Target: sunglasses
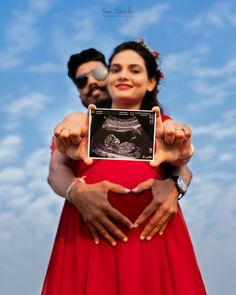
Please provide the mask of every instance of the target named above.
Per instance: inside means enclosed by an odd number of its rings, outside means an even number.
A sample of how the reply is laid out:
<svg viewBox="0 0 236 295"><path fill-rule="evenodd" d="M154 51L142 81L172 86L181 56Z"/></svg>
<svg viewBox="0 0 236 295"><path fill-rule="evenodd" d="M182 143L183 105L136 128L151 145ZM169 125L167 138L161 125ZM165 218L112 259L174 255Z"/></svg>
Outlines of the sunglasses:
<svg viewBox="0 0 236 295"><path fill-rule="evenodd" d="M87 84L88 80L88 76L90 75L94 76L92 77L98 81L102 81L105 80L108 74L108 71L106 67L104 66L99 66L90 71L75 78L74 81L76 85L79 89L83 89Z"/></svg>

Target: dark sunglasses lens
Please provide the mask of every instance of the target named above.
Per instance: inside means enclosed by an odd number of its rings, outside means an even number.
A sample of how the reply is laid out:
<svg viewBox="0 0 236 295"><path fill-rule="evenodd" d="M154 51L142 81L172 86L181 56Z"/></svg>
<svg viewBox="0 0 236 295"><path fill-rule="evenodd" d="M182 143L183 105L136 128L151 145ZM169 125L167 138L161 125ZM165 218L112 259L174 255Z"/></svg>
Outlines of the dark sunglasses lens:
<svg viewBox="0 0 236 295"><path fill-rule="evenodd" d="M84 77L79 77L75 79L75 83L79 89L82 89L86 86L88 79L85 75Z"/></svg>

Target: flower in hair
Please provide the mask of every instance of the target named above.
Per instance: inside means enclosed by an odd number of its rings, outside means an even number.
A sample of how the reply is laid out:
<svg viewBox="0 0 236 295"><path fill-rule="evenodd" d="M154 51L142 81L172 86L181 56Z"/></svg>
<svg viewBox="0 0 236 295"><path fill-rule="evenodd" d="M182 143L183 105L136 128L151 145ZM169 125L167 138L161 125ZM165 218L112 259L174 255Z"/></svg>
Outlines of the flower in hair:
<svg viewBox="0 0 236 295"><path fill-rule="evenodd" d="M137 39L135 42L139 44L149 51L154 58L155 58L158 64L160 61L160 53L157 51L149 48L147 44L145 42L143 38L139 38L141 39ZM164 78L164 73L162 72L160 72L160 78L162 81L165 77Z"/></svg>
<svg viewBox="0 0 236 295"><path fill-rule="evenodd" d="M160 79L163 80L165 79L164 73L162 72L160 72Z"/></svg>
<svg viewBox="0 0 236 295"><path fill-rule="evenodd" d="M150 49L146 43L145 42L143 38L139 38L141 39L138 39L134 42L138 43L148 50L152 55L154 58L159 59L160 55L160 53L155 50Z"/></svg>
<svg viewBox="0 0 236 295"><path fill-rule="evenodd" d="M160 57L160 53L154 50L150 52L152 53L152 54L155 58L159 58Z"/></svg>

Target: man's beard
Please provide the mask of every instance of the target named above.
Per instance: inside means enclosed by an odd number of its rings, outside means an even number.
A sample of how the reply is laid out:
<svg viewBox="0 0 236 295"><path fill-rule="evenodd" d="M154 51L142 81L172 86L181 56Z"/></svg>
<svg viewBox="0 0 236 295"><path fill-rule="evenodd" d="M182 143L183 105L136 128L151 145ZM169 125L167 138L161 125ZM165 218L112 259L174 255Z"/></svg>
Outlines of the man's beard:
<svg viewBox="0 0 236 295"><path fill-rule="evenodd" d="M94 83L95 84L91 84L89 87L88 93L85 95L86 99L90 99L88 98L92 97L92 93L96 90L101 90L99 91L104 92L106 91L106 87L103 87L98 85Z"/></svg>
<svg viewBox="0 0 236 295"><path fill-rule="evenodd" d="M88 107L89 104L94 104L96 105L99 101L107 98L108 96L106 92L106 87L103 87L98 85L94 83L89 86L89 89L87 93L82 100L83 105L87 107ZM94 96L92 95L94 91L95 91L98 90L103 93L106 94L101 100L100 96L101 98L101 93L98 95Z"/></svg>

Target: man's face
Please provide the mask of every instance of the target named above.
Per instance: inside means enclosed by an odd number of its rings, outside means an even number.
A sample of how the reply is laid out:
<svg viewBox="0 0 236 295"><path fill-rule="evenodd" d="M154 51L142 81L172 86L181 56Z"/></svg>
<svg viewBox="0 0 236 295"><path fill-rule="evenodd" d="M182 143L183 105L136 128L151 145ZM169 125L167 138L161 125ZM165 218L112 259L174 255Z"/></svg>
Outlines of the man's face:
<svg viewBox="0 0 236 295"><path fill-rule="evenodd" d="M75 76L76 78L82 75L86 75L88 79L86 85L81 89L79 89L81 99L82 99L84 105L87 106L90 104L95 104L95 106L97 102L107 98L108 96L105 86L106 86L106 80L100 81L96 80L92 75L91 71L96 68L102 66L104 66L102 62L98 61L91 61L84 63L78 67L77 71Z"/></svg>

